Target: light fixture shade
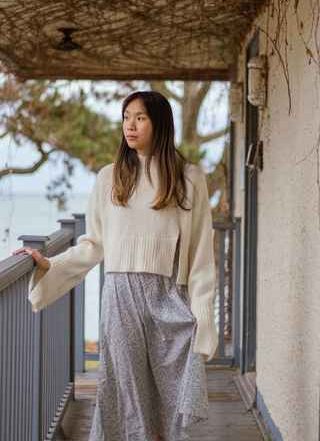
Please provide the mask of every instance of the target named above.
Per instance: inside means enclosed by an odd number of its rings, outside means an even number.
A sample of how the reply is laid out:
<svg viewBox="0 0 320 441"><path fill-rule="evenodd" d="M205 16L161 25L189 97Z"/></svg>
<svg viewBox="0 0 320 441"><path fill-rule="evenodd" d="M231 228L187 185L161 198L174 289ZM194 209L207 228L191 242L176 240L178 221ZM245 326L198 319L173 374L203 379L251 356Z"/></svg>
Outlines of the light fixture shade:
<svg viewBox="0 0 320 441"><path fill-rule="evenodd" d="M267 59L265 55L259 55L251 58L248 63L248 100L252 105L257 106L261 108L265 106L266 102L267 75Z"/></svg>
<svg viewBox="0 0 320 441"><path fill-rule="evenodd" d="M229 95L229 101L230 117L231 121L236 122L241 122L243 117L243 83L241 82L232 82L230 86Z"/></svg>

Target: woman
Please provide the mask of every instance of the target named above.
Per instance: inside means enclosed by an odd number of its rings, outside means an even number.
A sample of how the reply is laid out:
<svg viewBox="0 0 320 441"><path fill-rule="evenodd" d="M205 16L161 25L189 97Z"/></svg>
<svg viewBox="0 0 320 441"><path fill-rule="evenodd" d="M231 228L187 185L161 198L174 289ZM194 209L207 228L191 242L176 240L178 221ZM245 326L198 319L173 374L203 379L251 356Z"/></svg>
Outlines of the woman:
<svg viewBox="0 0 320 441"><path fill-rule="evenodd" d="M212 241L213 237L210 207L205 175L200 166L187 162L174 146L174 127L172 110L167 99L159 92L139 91L129 95L124 101L122 108L123 136L115 162L104 166L99 172L87 206L86 217L87 233L79 237L76 244L60 254L47 258L35 249L24 247L15 253L30 253L36 263L29 282L29 297L34 313L51 304L79 283L91 268L104 259L105 274L102 296L100 327L100 360L95 411L89 441L179 441L188 437L187 431L193 423L208 420L208 398L204 363L213 357L218 341L213 315L215 273Z"/></svg>

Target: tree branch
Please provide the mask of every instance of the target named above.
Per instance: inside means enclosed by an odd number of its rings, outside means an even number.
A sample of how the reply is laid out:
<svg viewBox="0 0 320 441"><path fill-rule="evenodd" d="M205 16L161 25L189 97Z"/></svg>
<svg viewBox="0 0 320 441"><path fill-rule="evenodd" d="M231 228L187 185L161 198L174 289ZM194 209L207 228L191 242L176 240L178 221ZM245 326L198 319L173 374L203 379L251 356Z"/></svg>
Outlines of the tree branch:
<svg viewBox="0 0 320 441"><path fill-rule="evenodd" d="M0 139L3 139L11 133L8 131L6 131L0 134Z"/></svg>
<svg viewBox="0 0 320 441"><path fill-rule="evenodd" d="M206 81L200 83L199 91L197 93L198 97L198 101L200 104L201 105L210 88L212 83L210 81Z"/></svg>
<svg viewBox="0 0 320 441"><path fill-rule="evenodd" d="M226 127L220 130L204 135L198 135L199 143L203 144L204 143L212 141L221 137L225 135L229 132L229 126Z"/></svg>
<svg viewBox="0 0 320 441"><path fill-rule="evenodd" d="M149 81L150 86L153 91L158 91L168 98L174 99L176 101L180 104L182 104L182 98L179 96L173 91L169 89L165 83L165 81Z"/></svg>
<svg viewBox="0 0 320 441"><path fill-rule="evenodd" d="M49 153L43 151L41 147L39 150L41 153L41 158L35 163L32 166L24 168L20 167L9 167L2 169L0 169L0 179L8 175L17 174L15 175L24 174L30 174L34 172L42 166L48 159L49 155L52 151L52 149Z"/></svg>

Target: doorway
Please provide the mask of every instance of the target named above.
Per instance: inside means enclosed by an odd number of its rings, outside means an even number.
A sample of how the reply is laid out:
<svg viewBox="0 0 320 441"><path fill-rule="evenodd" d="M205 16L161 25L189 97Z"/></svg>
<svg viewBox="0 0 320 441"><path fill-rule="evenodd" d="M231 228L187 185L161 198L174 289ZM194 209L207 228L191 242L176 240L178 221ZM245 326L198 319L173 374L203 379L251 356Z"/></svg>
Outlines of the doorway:
<svg viewBox="0 0 320 441"><path fill-rule="evenodd" d="M242 347L240 365L241 374L248 372L256 371L256 308L257 292L256 288L257 270L257 239L258 189L258 174L256 169L250 169L245 166L245 199L244 222L244 239L243 294L243 310ZM245 156L247 157L251 145L254 145L258 139L258 108L250 103L246 97L246 103L245 144ZM257 32L253 37L247 47L246 53L245 94L247 98L248 86L248 69L247 64L251 57L259 54L259 38Z"/></svg>

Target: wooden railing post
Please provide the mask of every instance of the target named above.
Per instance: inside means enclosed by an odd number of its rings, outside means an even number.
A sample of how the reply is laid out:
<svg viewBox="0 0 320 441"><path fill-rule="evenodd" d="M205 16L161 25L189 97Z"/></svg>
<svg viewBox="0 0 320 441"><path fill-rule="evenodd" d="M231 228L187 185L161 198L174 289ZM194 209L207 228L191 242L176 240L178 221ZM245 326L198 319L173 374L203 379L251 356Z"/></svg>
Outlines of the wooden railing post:
<svg viewBox="0 0 320 441"><path fill-rule="evenodd" d="M43 311L41 310L34 316L34 332L33 336L34 348L33 355L34 353L33 364L33 386L32 397L32 441L39 441L41 438L43 422L42 419L42 383L43 385L42 377L43 373L42 358L42 348L43 326ZM23 235L18 237L18 240L23 240L23 246L35 248L44 253L45 243L50 237L47 236Z"/></svg>
<svg viewBox="0 0 320 441"><path fill-rule="evenodd" d="M225 250L226 230L220 228L219 233L219 265L218 269L219 273L219 330L219 344L218 348L220 358L225 357L225 334L224 336L225 328Z"/></svg>
<svg viewBox="0 0 320 441"><path fill-rule="evenodd" d="M75 371L80 373L85 371L85 281L83 281L75 289L74 302L75 330L75 358L74 365ZM81 213L82 214L73 213L73 217L76 219L74 235L74 245L79 236L84 234L86 230L85 221L85 215Z"/></svg>
<svg viewBox="0 0 320 441"><path fill-rule="evenodd" d="M234 235L233 268L233 278L234 282L233 285L234 289L233 292L232 321L233 319L232 328L232 336L233 346L234 362L235 366L240 366L240 316L241 312L240 307L240 288L241 266L241 218L238 217L234 219L235 223Z"/></svg>
<svg viewBox="0 0 320 441"><path fill-rule="evenodd" d="M75 361L76 353L75 349L76 345L76 341L78 338L77 334L75 331L75 326L76 318L75 320L76 313L75 298L75 294L76 288L70 289L70 316L69 320L70 332L70 358L69 381L74 383L75 375ZM75 241L75 237L78 220L74 219L59 219L58 221L60 224L62 230L68 230L72 232L73 239L71 245L74 245ZM72 391L72 399L74 399L74 388Z"/></svg>

